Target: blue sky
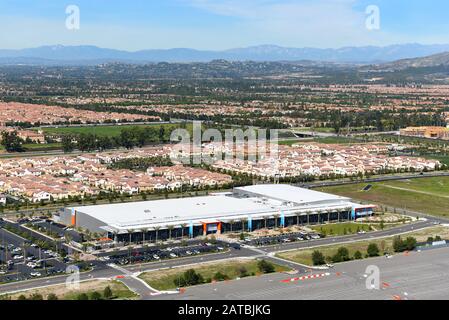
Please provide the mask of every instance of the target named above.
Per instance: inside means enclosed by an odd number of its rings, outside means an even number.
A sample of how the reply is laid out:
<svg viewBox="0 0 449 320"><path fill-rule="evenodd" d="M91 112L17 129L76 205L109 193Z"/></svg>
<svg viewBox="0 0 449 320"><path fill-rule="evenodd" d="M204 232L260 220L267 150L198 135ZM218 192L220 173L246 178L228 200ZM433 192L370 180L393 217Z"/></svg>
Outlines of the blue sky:
<svg viewBox="0 0 449 320"><path fill-rule="evenodd" d="M386 45L398 43L449 43L449 1L445 0L126 0L0 0L0 48L22 48L56 44L71 45L87 44L127 50L184 47L216 50L264 44L272 44L294 47L317 47L322 48L369 45ZM68 5L77 5L80 10L80 30L68 30L65 26L66 15L65 10ZM365 25L367 17L365 10L368 5L377 5L380 11L380 30L368 30Z"/></svg>

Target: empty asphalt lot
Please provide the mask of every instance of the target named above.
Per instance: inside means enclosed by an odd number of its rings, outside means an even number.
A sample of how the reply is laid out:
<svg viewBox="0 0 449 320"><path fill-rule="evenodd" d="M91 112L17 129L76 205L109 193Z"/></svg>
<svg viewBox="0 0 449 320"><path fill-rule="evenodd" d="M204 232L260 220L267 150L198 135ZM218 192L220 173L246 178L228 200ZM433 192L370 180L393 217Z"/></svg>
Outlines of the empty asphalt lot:
<svg viewBox="0 0 449 320"><path fill-rule="evenodd" d="M281 281L304 275L275 274L205 285L189 288L182 294L156 296L151 299L182 299L186 300L199 299L262 300L299 300L308 299L317 300L321 299L342 300L368 300L372 299L389 300L449 299L449 247L397 255L390 258L381 257L339 264L332 269L325 271L314 271L313 274L330 273L322 277L285 283ZM373 264L380 269L380 290L367 290L366 285L366 267Z"/></svg>

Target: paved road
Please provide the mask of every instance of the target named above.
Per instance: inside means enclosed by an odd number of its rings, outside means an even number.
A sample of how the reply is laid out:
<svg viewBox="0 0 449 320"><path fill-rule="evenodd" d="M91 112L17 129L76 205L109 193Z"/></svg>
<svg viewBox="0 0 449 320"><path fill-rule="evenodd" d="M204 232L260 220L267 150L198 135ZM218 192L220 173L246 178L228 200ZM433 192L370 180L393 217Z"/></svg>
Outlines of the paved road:
<svg viewBox="0 0 449 320"><path fill-rule="evenodd" d="M284 244L277 246L272 246L262 247L255 250L248 248L243 248L240 250L232 249L228 252L176 259L139 265L134 265L123 267L130 273L135 273L145 271L151 271L195 264L203 262L221 261L233 258L253 258L284 250L291 250L313 246L324 245L351 241L368 239L376 237L391 236L396 234L420 229L432 226L435 222L429 221L414 223L387 230L358 235L351 235L335 238L326 238L317 240ZM56 277L46 278L0 285L0 293L22 290L49 285L65 283L66 276L58 276ZM82 280L100 278L113 278L124 275L125 272L121 272L108 266L104 263L98 263L95 270L81 274L80 279ZM302 273L307 270L295 264L280 261L276 259L276 263L285 264L298 270ZM265 259L275 259L274 257L264 256Z"/></svg>
<svg viewBox="0 0 449 320"><path fill-rule="evenodd" d="M368 259L339 264L326 275L316 278L296 281L282 282L300 275L275 274L205 285L189 288L183 294L155 296L150 299L158 299L205 300L210 299L231 300L300 300L304 299L317 300L323 299L338 300L412 300L435 299L449 299L449 247L419 252L413 252L394 256L390 259L383 257ZM380 287L377 291L367 289L367 268L370 264L378 267L380 271ZM321 274L324 272L315 272L312 274Z"/></svg>
<svg viewBox="0 0 449 320"><path fill-rule="evenodd" d="M357 241L362 240L369 240L374 238L394 236L394 235L418 230L433 226L435 225L435 220L429 220L413 223L406 224L396 227L380 231L376 231L363 234L356 234L336 237L324 238L316 240L297 242L282 244L271 246L260 247L259 249L267 253L272 253L282 251L299 249L308 248L316 246L330 245L340 243Z"/></svg>

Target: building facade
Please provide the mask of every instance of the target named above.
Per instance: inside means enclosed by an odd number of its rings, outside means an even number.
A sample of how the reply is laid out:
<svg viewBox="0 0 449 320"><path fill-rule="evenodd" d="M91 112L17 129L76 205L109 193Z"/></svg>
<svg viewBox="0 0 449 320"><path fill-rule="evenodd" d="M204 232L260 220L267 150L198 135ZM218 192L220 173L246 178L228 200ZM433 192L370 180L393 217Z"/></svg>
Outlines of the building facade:
<svg viewBox="0 0 449 320"><path fill-rule="evenodd" d="M449 140L449 128L445 127L440 127L425 126L421 127L408 127L400 130L400 134L404 136L408 136L428 138L437 139Z"/></svg>
<svg viewBox="0 0 449 320"><path fill-rule="evenodd" d="M255 230L267 228L286 227L294 225L310 225L353 220L363 216L372 215L375 206L370 205L364 206L353 202L348 198L287 185L277 185L262 185L234 188L233 192L213 194L209 196L161 200L67 208L59 213L59 221L65 224L83 228L102 235L119 242L129 242L156 241L188 237L192 238L209 234L219 234L233 232L250 232Z"/></svg>

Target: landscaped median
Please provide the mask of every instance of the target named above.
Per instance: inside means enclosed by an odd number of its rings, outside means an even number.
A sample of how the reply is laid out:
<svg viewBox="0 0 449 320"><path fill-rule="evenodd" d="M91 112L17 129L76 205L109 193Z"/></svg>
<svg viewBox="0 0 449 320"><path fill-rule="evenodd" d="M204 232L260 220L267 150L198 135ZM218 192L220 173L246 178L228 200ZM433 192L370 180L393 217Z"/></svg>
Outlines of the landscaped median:
<svg viewBox="0 0 449 320"><path fill-rule="evenodd" d="M171 290L182 287L185 287L218 281L234 280L238 278L261 275L266 273L290 271L292 269L262 260L243 260L234 260L227 262L213 262L199 265L168 269L142 273L139 277L147 283L153 288L160 291Z"/></svg>
<svg viewBox="0 0 449 320"><path fill-rule="evenodd" d="M79 283L79 288L70 290L65 284L51 286L23 291L7 295L0 296L0 300L111 300L134 299L138 297L136 294L131 291L122 283L118 281L104 280L92 280Z"/></svg>
<svg viewBox="0 0 449 320"><path fill-rule="evenodd" d="M394 244L395 237L386 237L377 239L338 244L335 245L321 246L313 248L287 251L276 254L277 257L310 266L327 263L331 263L367 258L371 256L377 256L387 254L393 254L397 251ZM415 239L417 243L426 242L431 237L439 237L443 239L449 239L449 228L444 226L436 226L417 231L407 233L400 236L404 244L409 237ZM321 257L322 263L317 263ZM342 259L339 261L340 256Z"/></svg>
<svg viewBox="0 0 449 320"><path fill-rule="evenodd" d="M309 227L313 230L325 236L341 236L351 234L355 234L362 231L367 232L388 229L400 225L400 223L386 223L383 221L379 223L372 222L366 223L356 222L352 222L334 223L315 226Z"/></svg>

